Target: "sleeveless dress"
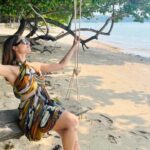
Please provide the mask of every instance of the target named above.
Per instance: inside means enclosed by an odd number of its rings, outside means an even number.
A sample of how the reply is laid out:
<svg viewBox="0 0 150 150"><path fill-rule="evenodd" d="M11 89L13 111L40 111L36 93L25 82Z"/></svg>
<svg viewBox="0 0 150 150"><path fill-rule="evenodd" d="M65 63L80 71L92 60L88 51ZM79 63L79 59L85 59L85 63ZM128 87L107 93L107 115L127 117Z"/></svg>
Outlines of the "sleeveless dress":
<svg viewBox="0 0 150 150"><path fill-rule="evenodd" d="M20 73L15 82L13 87L14 95L18 98L20 99L20 103L18 107L19 113L19 125L21 129L22 129L26 136L29 140L36 141L41 139L45 133L52 129L55 124L57 120L65 109L62 106L60 102L56 99L51 99L46 90L44 86L44 77L39 74L31 67L24 62L25 63L19 63L20 69ZM28 98L24 98L22 97L26 97L26 94Z"/></svg>

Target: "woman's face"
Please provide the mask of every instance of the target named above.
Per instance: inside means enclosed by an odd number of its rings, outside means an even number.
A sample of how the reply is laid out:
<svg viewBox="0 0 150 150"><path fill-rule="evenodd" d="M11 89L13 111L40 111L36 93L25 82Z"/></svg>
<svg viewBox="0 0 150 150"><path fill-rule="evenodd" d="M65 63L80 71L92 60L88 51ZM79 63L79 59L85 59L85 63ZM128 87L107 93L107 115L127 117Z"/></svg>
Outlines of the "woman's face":
<svg viewBox="0 0 150 150"><path fill-rule="evenodd" d="M30 42L25 38L21 38L14 46L15 48L14 49L16 53L20 54L24 54L25 55L30 53L31 51Z"/></svg>

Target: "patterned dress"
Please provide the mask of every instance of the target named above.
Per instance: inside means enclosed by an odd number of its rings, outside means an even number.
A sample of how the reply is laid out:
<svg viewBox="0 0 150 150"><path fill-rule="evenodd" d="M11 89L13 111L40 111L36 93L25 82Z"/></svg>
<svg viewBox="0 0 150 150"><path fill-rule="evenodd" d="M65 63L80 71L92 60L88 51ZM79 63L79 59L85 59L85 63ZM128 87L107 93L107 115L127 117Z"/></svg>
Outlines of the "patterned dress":
<svg viewBox="0 0 150 150"><path fill-rule="evenodd" d="M20 73L16 80L14 84L13 90L16 97L20 99L21 101L18 108L19 112L19 125L21 129L22 129L26 136L29 140L35 140L33 141L39 140L43 137L44 133L45 133L52 129L55 124L55 123L65 109L62 106L59 101L55 99L51 99L46 90L44 86L44 77L39 74L31 67L24 62L23 64L19 63L20 69Z"/></svg>

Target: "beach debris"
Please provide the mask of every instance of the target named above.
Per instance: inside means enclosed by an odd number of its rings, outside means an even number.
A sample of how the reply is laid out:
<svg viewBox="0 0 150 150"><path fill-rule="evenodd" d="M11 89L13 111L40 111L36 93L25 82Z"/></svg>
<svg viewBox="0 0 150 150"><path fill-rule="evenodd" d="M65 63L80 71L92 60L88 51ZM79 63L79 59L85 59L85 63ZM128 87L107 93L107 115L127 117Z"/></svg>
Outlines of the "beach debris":
<svg viewBox="0 0 150 150"><path fill-rule="evenodd" d="M47 86L52 86L51 81L47 80L45 82L46 87Z"/></svg>
<svg viewBox="0 0 150 150"><path fill-rule="evenodd" d="M50 95L54 95L54 93L52 92L50 92Z"/></svg>
<svg viewBox="0 0 150 150"><path fill-rule="evenodd" d="M118 138L110 134L108 134L108 141L109 139L110 143L117 144L117 140L116 139Z"/></svg>
<svg viewBox="0 0 150 150"><path fill-rule="evenodd" d="M9 142L4 145L4 150L9 150L14 148L14 144L13 143L12 144L10 140Z"/></svg>
<svg viewBox="0 0 150 150"><path fill-rule="evenodd" d="M113 122L113 120L112 120L108 117L102 114L100 114L101 117L106 118L109 123L112 124Z"/></svg>
<svg viewBox="0 0 150 150"><path fill-rule="evenodd" d="M55 86L59 86L58 87L62 85L60 83L56 83Z"/></svg>
<svg viewBox="0 0 150 150"><path fill-rule="evenodd" d="M60 139L60 136L56 135L53 137Z"/></svg>
<svg viewBox="0 0 150 150"><path fill-rule="evenodd" d="M62 148L62 146L58 144L59 145L57 145L51 150L61 150Z"/></svg>
<svg viewBox="0 0 150 150"><path fill-rule="evenodd" d="M69 79L65 79L65 81L69 82Z"/></svg>
<svg viewBox="0 0 150 150"><path fill-rule="evenodd" d="M57 47L57 49L62 47L58 46L54 45L56 46L43 46L39 45L35 45L31 47L34 49L32 50L36 51L40 51L42 53L46 52L46 51L50 53L51 54Z"/></svg>
<svg viewBox="0 0 150 150"><path fill-rule="evenodd" d="M53 53L51 52L55 49L53 47L51 50L46 46L44 46L43 49L44 50L40 52L43 53L47 51L50 53Z"/></svg>
<svg viewBox="0 0 150 150"><path fill-rule="evenodd" d="M88 107L89 108L82 107L81 111L75 113L77 116L81 116L82 118L82 115L92 109Z"/></svg>
<svg viewBox="0 0 150 150"><path fill-rule="evenodd" d="M55 89L55 87L53 86L46 86L46 89L49 91L51 91Z"/></svg>

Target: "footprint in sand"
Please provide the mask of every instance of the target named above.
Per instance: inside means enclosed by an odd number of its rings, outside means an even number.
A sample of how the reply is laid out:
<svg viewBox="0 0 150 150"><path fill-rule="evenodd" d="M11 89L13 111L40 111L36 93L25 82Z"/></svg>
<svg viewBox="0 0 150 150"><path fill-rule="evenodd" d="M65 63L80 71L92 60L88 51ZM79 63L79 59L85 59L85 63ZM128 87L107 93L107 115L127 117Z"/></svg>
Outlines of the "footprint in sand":
<svg viewBox="0 0 150 150"><path fill-rule="evenodd" d="M99 128L103 129L107 129L111 128L111 127L113 123L113 121L108 117L102 114L101 114L97 115L98 116L94 119L91 119L91 123L94 124L98 125L99 127Z"/></svg>
<svg viewBox="0 0 150 150"><path fill-rule="evenodd" d="M141 130L137 131L133 131L129 132L132 133L132 134L140 136L148 140L150 140L150 133L145 131L139 131Z"/></svg>

